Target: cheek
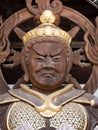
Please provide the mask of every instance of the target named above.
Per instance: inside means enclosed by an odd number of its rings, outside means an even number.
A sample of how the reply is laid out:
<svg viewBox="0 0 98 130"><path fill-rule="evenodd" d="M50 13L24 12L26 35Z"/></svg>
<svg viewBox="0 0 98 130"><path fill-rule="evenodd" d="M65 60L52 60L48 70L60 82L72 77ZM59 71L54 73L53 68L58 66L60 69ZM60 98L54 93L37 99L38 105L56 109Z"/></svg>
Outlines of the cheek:
<svg viewBox="0 0 98 130"><path fill-rule="evenodd" d="M29 64L32 72L32 68L34 71L40 70L42 68L42 64L34 60L32 60Z"/></svg>
<svg viewBox="0 0 98 130"><path fill-rule="evenodd" d="M55 65L55 69L60 73L65 73L66 71L66 67L67 69L66 64L66 63L67 62L63 61L60 63Z"/></svg>

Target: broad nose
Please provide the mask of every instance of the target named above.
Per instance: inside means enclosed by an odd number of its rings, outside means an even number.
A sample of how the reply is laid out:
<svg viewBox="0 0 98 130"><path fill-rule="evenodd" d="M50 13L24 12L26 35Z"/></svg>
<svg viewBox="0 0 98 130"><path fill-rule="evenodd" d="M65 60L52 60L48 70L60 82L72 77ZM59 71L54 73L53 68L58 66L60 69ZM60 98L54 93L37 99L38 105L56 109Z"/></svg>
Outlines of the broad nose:
<svg viewBox="0 0 98 130"><path fill-rule="evenodd" d="M50 68L54 68L55 67L54 62L53 62L51 57L46 57L46 59L44 65L45 67Z"/></svg>

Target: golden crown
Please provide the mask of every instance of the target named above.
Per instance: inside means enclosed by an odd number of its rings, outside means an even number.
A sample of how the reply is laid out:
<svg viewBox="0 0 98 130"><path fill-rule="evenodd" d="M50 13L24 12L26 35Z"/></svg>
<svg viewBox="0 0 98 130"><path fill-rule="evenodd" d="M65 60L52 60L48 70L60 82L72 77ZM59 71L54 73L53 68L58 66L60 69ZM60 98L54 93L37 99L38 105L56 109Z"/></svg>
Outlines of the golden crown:
<svg viewBox="0 0 98 130"><path fill-rule="evenodd" d="M54 36L53 37L55 36L56 37L62 38L69 44L71 43L71 39L72 39L68 32L65 31L61 29L53 24L54 23L56 18L55 17L53 13L51 13L53 12L49 10L45 10L40 17L40 22L41 20L42 24L31 30L25 34L22 38L24 44L31 39L35 37L42 37L46 36L50 37Z"/></svg>

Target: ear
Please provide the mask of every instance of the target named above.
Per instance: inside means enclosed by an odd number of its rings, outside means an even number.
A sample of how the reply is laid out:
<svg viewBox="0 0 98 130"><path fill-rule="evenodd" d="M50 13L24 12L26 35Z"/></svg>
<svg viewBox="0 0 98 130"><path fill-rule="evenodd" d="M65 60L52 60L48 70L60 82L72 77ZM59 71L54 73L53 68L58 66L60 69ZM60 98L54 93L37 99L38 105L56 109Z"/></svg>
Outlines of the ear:
<svg viewBox="0 0 98 130"><path fill-rule="evenodd" d="M25 32L19 28L17 26L16 28L15 26L14 31L21 40L22 38L26 33L27 32Z"/></svg>
<svg viewBox="0 0 98 130"><path fill-rule="evenodd" d="M29 75L27 70L26 63L25 65L23 62L22 67L25 73L24 75L24 79L27 83L29 80Z"/></svg>
<svg viewBox="0 0 98 130"><path fill-rule="evenodd" d="M25 73L24 75L24 79L27 83L29 81L29 77L27 73Z"/></svg>
<svg viewBox="0 0 98 130"><path fill-rule="evenodd" d="M24 79L27 83L29 80L29 75L27 69L26 64L22 63L22 67L25 73L24 75Z"/></svg>
<svg viewBox="0 0 98 130"><path fill-rule="evenodd" d="M78 26L76 26L73 28L68 32L72 38L74 38L80 29Z"/></svg>
<svg viewBox="0 0 98 130"><path fill-rule="evenodd" d="M21 65L22 69L24 72L25 73L23 77L26 82L29 81L29 76L27 68L25 61L24 55L23 51L24 53L24 48L23 46L21 53Z"/></svg>

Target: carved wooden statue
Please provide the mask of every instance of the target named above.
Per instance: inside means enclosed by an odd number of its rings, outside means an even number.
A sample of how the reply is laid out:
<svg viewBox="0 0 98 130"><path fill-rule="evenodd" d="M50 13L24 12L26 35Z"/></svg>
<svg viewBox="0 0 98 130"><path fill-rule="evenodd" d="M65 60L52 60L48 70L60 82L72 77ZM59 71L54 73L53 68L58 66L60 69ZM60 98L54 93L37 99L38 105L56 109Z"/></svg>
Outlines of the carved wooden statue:
<svg viewBox="0 0 98 130"><path fill-rule="evenodd" d="M54 1L50 4L50 0L36 0L37 6L31 6L31 0L26 0L27 8L20 11L9 17L5 22L1 24L0 41L0 61L2 65L7 61L13 60L15 62L12 64L8 64L7 67L14 67L19 64L21 64L24 74L21 79L17 81L13 89L9 91L5 81L2 76L2 73L0 73L0 81L1 85L0 87L1 91L0 100L0 126L2 130L92 130L97 129L98 123L98 99L92 94L96 91L98 82L98 52L98 18L96 18L96 27L93 26L91 22L78 12L74 11L74 10L67 7L62 6L62 3L58 0ZM83 89L81 88L79 84L70 73L73 64L83 67L93 64L93 69L90 77ZM81 27L84 31L85 48L85 52L86 56L81 56L80 53L82 50L73 51L71 48L71 43L73 38L75 37L79 30ZM23 41L24 45L21 52L14 52L10 48L10 42L8 36L13 28L15 32L19 37ZM26 33L16 26L24 21L33 17L38 25ZM68 32L58 27L60 20L60 15L78 24L72 29ZM81 63L81 60L86 60L87 58L91 63ZM9 55L13 53L13 56Z"/></svg>

